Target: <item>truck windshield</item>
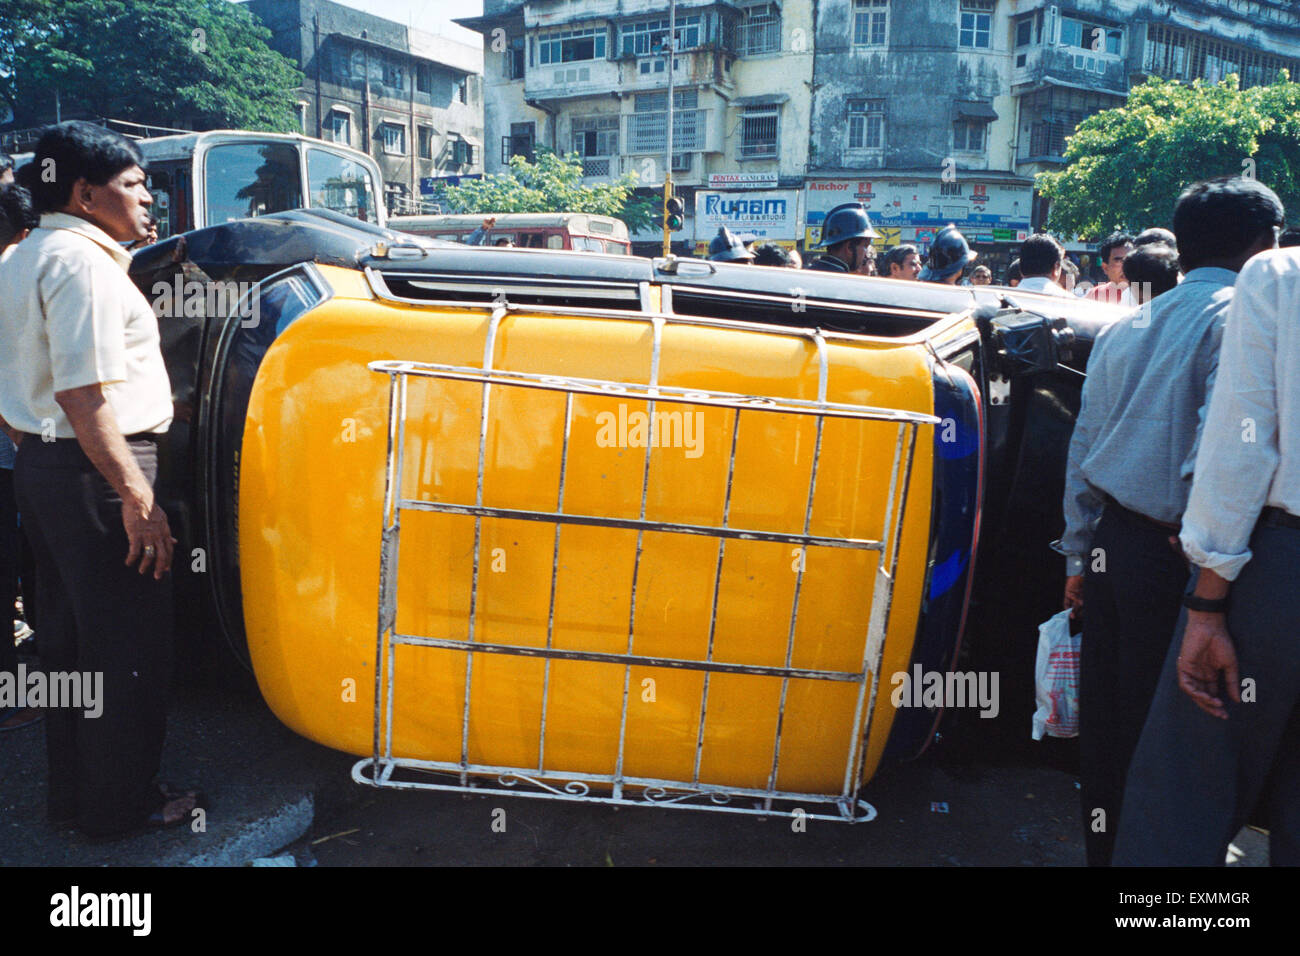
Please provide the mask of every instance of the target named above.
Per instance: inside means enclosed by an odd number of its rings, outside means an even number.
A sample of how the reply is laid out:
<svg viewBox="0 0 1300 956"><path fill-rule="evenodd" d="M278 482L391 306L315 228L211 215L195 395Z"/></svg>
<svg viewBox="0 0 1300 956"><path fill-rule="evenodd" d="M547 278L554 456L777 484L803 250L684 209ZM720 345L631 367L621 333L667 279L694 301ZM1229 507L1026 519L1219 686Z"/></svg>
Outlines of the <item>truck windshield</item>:
<svg viewBox="0 0 1300 956"><path fill-rule="evenodd" d="M215 146L208 150L205 160L206 222L210 225L299 208L303 206L297 151L293 145L277 143L234 143Z"/></svg>
<svg viewBox="0 0 1300 956"><path fill-rule="evenodd" d="M318 148L309 148L307 152L307 165L311 208L322 207L368 222L377 222L375 192L375 187L369 172L364 166L342 155Z"/></svg>

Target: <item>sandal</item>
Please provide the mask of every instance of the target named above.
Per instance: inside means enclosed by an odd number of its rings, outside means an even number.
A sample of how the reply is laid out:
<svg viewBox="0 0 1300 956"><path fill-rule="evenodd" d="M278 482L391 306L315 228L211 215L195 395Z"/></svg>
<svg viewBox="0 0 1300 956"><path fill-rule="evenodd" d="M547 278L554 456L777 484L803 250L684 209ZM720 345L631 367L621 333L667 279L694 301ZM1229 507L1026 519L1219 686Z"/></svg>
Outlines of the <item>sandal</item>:
<svg viewBox="0 0 1300 956"><path fill-rule="evenodd" d="M165 802L149 816L144 827L148 829L165 829L184 825L190 822L194 810L207 810L207 801L205 795L199 790L179 791L172 790L165 784L160 784L158 789ZM190 802L190 806L182 810L176 819L168 820L166 812L169 806L182 801Z"/></svg>

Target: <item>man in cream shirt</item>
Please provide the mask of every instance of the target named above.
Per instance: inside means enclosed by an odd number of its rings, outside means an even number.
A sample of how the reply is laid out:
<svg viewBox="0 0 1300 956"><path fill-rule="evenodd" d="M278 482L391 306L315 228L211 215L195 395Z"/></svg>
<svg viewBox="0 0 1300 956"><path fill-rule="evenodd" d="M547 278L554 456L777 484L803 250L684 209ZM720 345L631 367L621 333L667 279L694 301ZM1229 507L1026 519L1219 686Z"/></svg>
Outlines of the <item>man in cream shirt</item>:
<svg viewBox="0 0 1300 956"><path fill-rule="evenodd" d="M121 136L91 124L70 122L49 129L36 147L30 184L41 225L0 264L0 299L6 305L6 321L0 324L0 418L18 445L14 489L37 560L43 669L50 672L102 675L101 713L95 717L75 708L51 708L46 717L50 821L96 835L187 823L199 795L165 792L153 783L161 757L171 662L171 566L173 543L166 516L156 502L157 442L172 420L171 389L160 350L157 318L127 275L131 257L119 245L147 234L150 201L138 148Z"/></svg>

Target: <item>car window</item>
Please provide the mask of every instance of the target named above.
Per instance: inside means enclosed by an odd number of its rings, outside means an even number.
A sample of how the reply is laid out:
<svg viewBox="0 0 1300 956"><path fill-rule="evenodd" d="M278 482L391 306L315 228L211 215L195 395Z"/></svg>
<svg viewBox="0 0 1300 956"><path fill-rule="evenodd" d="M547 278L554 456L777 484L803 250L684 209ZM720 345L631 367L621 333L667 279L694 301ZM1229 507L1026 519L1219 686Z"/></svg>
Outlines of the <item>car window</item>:
<svg viewBox="0 0 1300 956"><path fill-rule="evenodd" d="M311 207L323 207L366 222L377 222L375 188L370 172L361 164L343 155L317 148L310 148L307 155L307 169Z"/></svg>
<svg viewBox="0 0 1300 956"><path fill-rule="evenodd" d="M206 223L211 225L299 208L303 205L297 153L292 145L277 143L233 143L211 147L205 155Z"/></svg>

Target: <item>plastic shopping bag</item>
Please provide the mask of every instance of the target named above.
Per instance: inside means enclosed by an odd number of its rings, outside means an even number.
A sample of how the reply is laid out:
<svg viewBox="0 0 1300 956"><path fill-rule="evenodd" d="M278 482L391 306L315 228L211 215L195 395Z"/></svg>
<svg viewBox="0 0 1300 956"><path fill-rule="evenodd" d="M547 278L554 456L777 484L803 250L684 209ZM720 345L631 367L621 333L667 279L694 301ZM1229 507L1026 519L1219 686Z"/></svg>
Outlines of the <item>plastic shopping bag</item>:
<svg viewBox="0 0 1300 956"><path fill-rule="evenodd" d="M1078 692L1080 647L1081 635L1070 633L1070 611L1065 609L1040 626L1035 673L1037 708L1033 716L1032 736L1036 741L1045 735L1056 737L1073 737L1078 735Z"/></svg>

